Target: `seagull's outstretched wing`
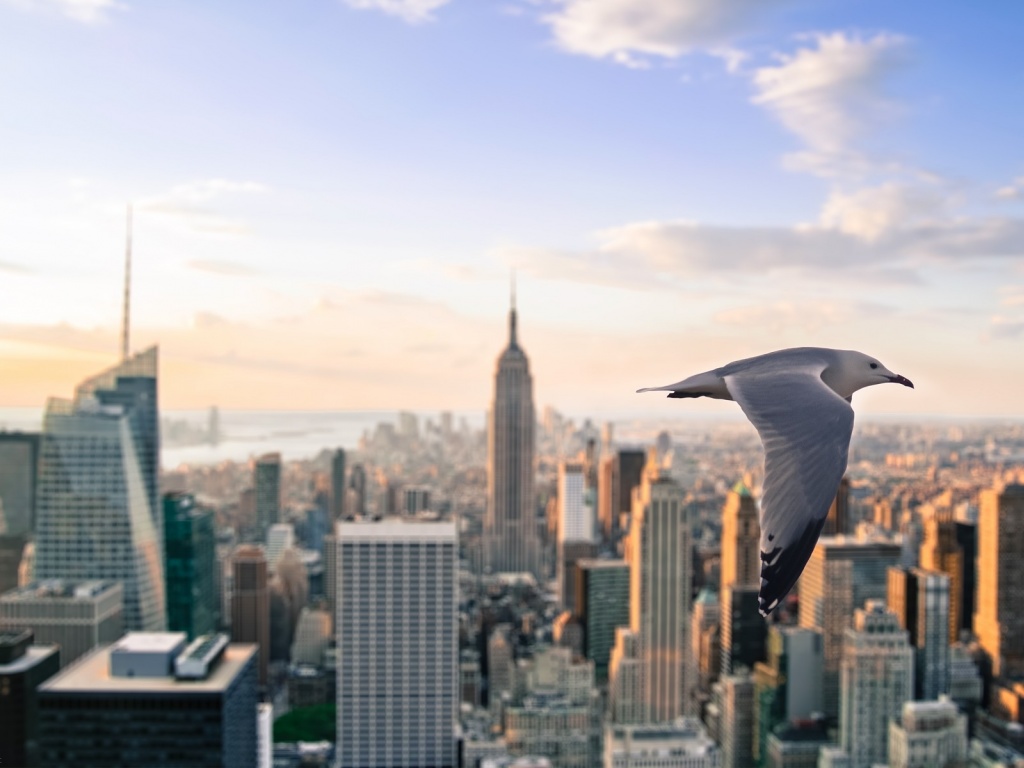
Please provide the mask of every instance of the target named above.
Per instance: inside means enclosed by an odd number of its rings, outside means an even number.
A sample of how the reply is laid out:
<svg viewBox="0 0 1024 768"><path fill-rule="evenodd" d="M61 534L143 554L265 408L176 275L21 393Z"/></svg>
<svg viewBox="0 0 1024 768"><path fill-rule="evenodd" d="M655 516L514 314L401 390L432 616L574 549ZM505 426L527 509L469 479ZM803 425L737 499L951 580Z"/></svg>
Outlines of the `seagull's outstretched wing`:
<svg viewBox="0 0 1024 768"><path fill-rule="evenodd" d="M760 513L762 567L759 606L761 614L767 616L789 592L799 577L812 553L846 468L854 415L851 405L835 393L820 378L826 364L813 361L795 370L746 371L724 377L728 388L760 435L765 451L765 471Z"/></svg>

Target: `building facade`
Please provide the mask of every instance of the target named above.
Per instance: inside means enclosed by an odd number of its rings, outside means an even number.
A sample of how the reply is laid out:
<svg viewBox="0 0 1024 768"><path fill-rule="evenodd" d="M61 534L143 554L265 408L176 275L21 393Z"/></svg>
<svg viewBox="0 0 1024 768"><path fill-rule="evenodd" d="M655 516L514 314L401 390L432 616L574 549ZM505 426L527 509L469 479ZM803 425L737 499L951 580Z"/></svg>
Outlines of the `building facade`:
<svg viewBox="0 0 1024 768"><path fill-rule="evenodd" d="M915 650L916 664L915 679L916 699L935 700L941 695L948 693L950 677L950 644L948 638L950 619L950 577L945 573L917 568L891 567L888 573L888 591L887 602L889 609L895 613L901 627L908 631L910 642Z"/></svg>
<svg viewBox="0 0 1024 768"><path fill-rule="evenodd" d="M1024 677L1024 597L1024 485L1008 485L999 489L986 489L981 494L978 527L978 601L974 624L979 643L991 659L993 676L1012 678Z"/></svg>
<svg viewBox="0 0 1024 768"><path fill-rule="evenodd" d="M219 624L219 594L216 584L217 562L214 511L197 506L193 497L187 494L171 493L163 497L165 567L167 590L167 626L169 631L184 631L190 639L215 632Z"/></svg>
<svg viewBox="0 0 1024 768"><path fill-rule="evenodd" d="M281 455L277 453L269 453L257 458L253 466L254 476L254 492L256 532L258 540L264 541L269 527L279 522L281 503Z"/></svg>
<svg viewBox="0 0 1024 768"><path fill-rule="evenodd" d="M265 554L260 547L246 545L237 548L232 559L233 584L231 606L232 613L231 636L236 643L255 644L258 650L257 667L259 685L266 686L270 651L270 593L268 587L268 569Z"/></svg>
<svg viewBox="0 0 1024 768"><path fill-rule="evenodd" d="M867 601L865 608L856 611L853 627L846 630L841 672L840 745L849 757L851 768L870 768L877 764L887 764L889 722L899 716L905 702L912 700L914 693L914 654L906 631L900 628L895 614L887 610L883 601Z"/></svg>
<svg viewBox="0 0 1024 768"><path fill-rule="evenodd" d="M338 649L337 686L337 767L369 768L428 766L455 768L458 760L455 732L459 685L457 588L458 548L456 526L451 522L404 522L391 519L378 522L351 522L338 525L338 570L336 636Z"/></svg>
<svg viewBox="0 0 1024 768"><path fill-rule="evenodd" d="M830 717L837 717L839 709L839 673L845 639L844 631L853 624L854 611L870 599L885 600L887 592L887 568L900 563L901 545L884 538L869 536L837 536L820 538L798 583L799 595L799 626L821 630L823 643L823 712Z"/></svg>
<svg viewBox="0 0 1024 768"><path fill-rule="evenodd" d="M70 582L52 580L30 584L0 596L0 631L9 631L23 627L32 629L37 643L59 645L61 667L66 666L95 648L115 641L124 634L123 599L123 586L117 582Z"/></svg>
<svg viewBox="0 0 1024 768"><path fill-rule="evenodd" d="M614 645L615 628L629 625L629 566L624 560L582 559L577 564L576 598L575 603L576 613L584 628L583 645L583 654L595 664L595 674L598 684L607 681L611 652Z"/></svg>

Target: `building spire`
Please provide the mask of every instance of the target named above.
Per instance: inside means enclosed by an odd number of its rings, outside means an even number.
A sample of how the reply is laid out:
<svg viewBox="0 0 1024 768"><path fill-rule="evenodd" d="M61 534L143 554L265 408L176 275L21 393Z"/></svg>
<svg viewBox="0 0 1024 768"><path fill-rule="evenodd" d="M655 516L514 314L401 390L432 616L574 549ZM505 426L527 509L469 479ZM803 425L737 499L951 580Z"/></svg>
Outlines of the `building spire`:
<svg viewBox="0 0 1024 768"><path fill-rule="evenodd" d="M123 308L121 343L122 360L126 360L129 355L130 306L131 268L132 236L132 206L128 203L127 210L127 228L124 285Z"/></svg>
<svg viewBox="0 0 1024 768"><path fill-rule="evenodd" d="M510 292L509 332L509 347L517 347L517 324L516 301L516 293L515 270L513 269L511 273Z"/></svg>

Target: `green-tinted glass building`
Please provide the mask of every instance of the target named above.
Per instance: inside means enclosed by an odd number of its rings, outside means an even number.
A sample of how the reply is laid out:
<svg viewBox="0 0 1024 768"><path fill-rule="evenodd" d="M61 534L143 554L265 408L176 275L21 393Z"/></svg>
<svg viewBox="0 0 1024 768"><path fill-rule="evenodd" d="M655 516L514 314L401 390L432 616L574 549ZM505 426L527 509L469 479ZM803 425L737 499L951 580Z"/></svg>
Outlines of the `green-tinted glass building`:
<svg viewBox="0 0 1024 768"><path fill-rule="evenodd" d="M167 595L167 626L169 631L186 632L190 640L198 636L215 632L218 622L218 598L215 583L216 553L214 512L197 506L191 494L169 493L163 497L165 564Z"/></svg>
<svg viewBox="0 0 1024 768"><path fill-rule="evenodd" d="M598 682L607 681L610 656L614 641L616 627L629 625L629 608L630 580L628 564L622 560L582 559L577 562L576 595L576 613L584 627L584 655L595 663L595 676Z"/></svg>

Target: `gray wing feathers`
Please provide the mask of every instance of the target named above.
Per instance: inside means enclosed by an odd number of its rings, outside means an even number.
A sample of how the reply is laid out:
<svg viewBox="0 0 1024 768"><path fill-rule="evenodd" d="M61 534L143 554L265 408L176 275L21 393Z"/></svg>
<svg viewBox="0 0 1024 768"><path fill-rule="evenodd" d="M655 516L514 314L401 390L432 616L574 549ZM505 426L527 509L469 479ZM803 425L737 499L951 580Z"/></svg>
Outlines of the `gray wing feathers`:
<svg viewBox="0 0 1024 768"><path fill-rule="evenodd" d="M831 390L819 377L826 364L811 363L802 369L726 376L726 383L733 396L758 431L765 449L765 476L760 511L762 567L760 608L763 614L770 612L795 584L813 550L847 464L854 414L850 405Z"/></svg>

